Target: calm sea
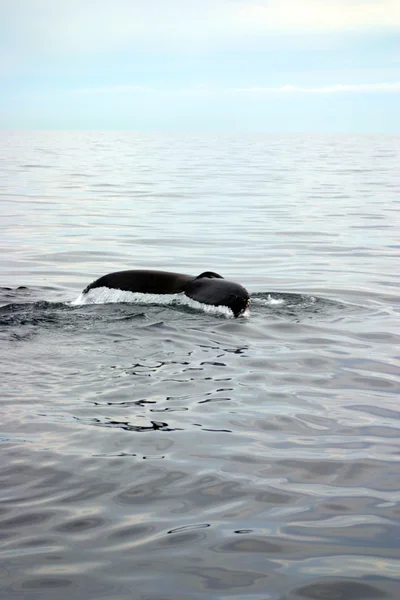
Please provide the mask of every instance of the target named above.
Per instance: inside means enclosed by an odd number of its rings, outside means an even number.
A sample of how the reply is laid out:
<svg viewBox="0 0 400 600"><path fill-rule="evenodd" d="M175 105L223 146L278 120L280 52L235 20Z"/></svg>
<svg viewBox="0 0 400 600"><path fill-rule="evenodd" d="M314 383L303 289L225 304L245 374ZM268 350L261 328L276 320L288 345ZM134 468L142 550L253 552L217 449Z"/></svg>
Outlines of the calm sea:
<svg viewBox="0 0 400 600"><path fill-rule="evenodd" d="M0 331L1 381L0 416L0 600L283 600L308 599L379 600L400 598L400 410L400 289L399 266L400 138L395 136L205 136L145 135L128 132L3 132L0 143L0 249ZM182 306L134 304L70 305L83 288L100 275L125 268L155 268L194 274L211 269L246 286L253 296L250 318L231 319Z"/></svg>

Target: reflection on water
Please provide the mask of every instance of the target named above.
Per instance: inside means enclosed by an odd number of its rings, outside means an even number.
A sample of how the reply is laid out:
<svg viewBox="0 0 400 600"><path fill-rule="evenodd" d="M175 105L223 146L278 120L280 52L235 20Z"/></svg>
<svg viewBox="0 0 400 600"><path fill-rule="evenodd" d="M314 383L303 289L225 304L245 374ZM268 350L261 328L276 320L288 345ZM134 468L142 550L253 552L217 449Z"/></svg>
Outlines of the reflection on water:
<svg viewBox="0 0 400 600"><path fill-rule="evenodd" d="M396 137L249 137L193 138L138 136L131 133L8 133L2 142L0 328L2 370L0 496L1 598L159 600L250 598L257 600L398 598L399 550L399 343L396 221L398 145ZM90 281L111 270L144 267L194 273L212 269L247 286L253 295L248 319L230 319L185 306L120 303L76 306L70 304Z"/></svg>

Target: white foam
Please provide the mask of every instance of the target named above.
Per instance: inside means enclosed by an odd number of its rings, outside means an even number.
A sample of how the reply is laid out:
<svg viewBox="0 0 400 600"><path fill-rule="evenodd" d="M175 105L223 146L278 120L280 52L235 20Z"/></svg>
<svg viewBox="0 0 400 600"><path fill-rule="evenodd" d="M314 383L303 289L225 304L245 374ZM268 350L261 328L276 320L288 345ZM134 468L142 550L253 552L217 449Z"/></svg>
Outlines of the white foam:
<svg viewBox="0 0 400 600"><path fill-rule="evenodd" d="M100 304L111 303L123 303L146 304L185 306L202 311L208 314L221 315L231 319L233 313L229 307L204 304L187 297L184 293L174 294L155 294L125 291L121 290L104 287L92 288L86 293L82 293L70 304L74 305ZM250 311L246 310L243 316L247 317Z"/></svg>
<svg viewBox="0 0 400 600"><path fill-rule="evenodd" d="M179 294L152 294L136 293L112 288L102 287L91 288L87 293L81 293L79 297L72 302L73 305L99 304L112 303L125 303L148 304L163 304L165 305L172 304L176 301Z"/></svg>
<svg viewBox="0 0 400 600"><path fill-rule="evenodd" d="M85 297L83 293L81 293L76 299L71 301L70 304L70 305L74 306L75 305L80 305L85 304Z"/></svg>
<svg viewBox="0 0 400 600"><path fill-rule="evenodd" d="M269 293L268 298L268 304L273 305L280 305L285 303L284 299L280 298L273 298Z"/></svg>
<svg viewBox="0 0 400 600"><path fill-rule="evenodd" d="M285 304L287 302L282 298L274 298L269 293L267 298L263 297L256 297L252 299L252 303L256 305L269 306L273 306Z"/></svg>

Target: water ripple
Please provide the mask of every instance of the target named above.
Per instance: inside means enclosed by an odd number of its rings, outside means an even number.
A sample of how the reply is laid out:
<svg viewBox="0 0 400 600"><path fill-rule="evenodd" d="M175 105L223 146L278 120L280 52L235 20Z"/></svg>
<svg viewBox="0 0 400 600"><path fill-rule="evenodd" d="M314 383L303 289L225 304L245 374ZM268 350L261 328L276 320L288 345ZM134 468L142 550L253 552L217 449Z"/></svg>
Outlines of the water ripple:
<svg viewBox="0 0 400 600"><path fill-rule="evenodd" d="M399 551L399 309L398 243L394 218L398 200L398 141L396 137L297 136L148 136L125 132L5 132L0 145L2 160L0 191L2 267L0 295L0 336L2 364L0 498L0 573L4 598L152 600L222 599L285 600L330 598L398 600ZM104 273L125 268L157 268L192 273L212 269L244 284L252 294L249 319L228 319L183 306L120 303L79 306L70 305L88 283Z"/></svg>

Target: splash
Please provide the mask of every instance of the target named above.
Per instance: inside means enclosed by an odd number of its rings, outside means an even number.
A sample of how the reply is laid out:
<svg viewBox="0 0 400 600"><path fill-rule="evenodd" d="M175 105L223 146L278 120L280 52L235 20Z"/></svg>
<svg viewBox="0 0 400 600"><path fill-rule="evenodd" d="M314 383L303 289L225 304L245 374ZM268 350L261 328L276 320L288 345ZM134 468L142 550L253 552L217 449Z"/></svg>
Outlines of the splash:
<svg viewBox="0 0 400 600"><path fill-rule="evenodd" d="M224 316L227 318L233 318L233 312L229 307L223 306L216 306L204 304L187 297L184 293L174 294L157 294L133 292L104 287L92 288L86 293L82 293L70 304L75 306L93 304L120 303L130 303L144 305L182 306L213 315ZM248 316L248 311L246 311L243 316Z"/></svg>
<svg viewBox="0 0 400 600"><path fill-rule="evenodd" d="M284 297L275 297L270 294L254 294L251 299L253 304L257 305L272 306L281 306L287 303Z"/></svg>

